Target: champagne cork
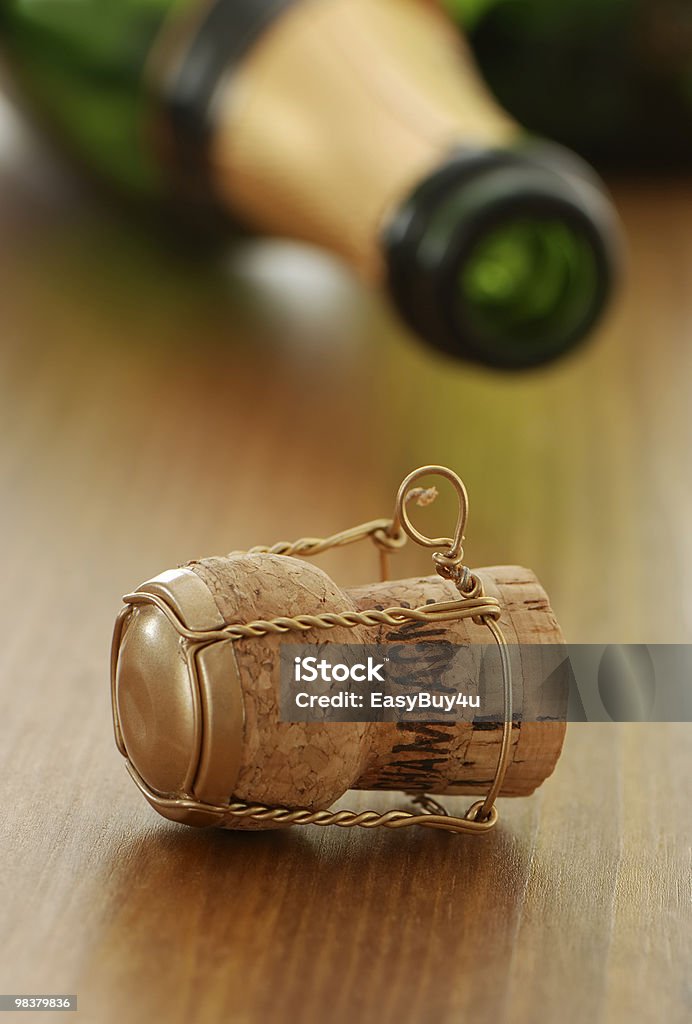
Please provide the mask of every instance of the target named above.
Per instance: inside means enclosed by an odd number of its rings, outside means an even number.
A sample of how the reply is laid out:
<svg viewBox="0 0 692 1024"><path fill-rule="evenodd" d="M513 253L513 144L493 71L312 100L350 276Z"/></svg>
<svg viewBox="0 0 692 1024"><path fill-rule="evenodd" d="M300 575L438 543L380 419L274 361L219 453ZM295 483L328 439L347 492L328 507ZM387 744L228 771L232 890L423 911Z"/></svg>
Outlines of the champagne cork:
<svg viewBox="0 0 692 1024"><path fill-rule="evenodd" d="M417 722L286 722L280 720L280 650L282 643L325 644L419 643L442 639L457 645L485 645L492 642L485 624L468 619L312 628L297 635L269 633L232 639L225 631L229 626L273 620L283 616L338 614L374 609L415 608L459 598L453 582L439 576L375 583L345 591L317 566L298 558L264 552L203 559L145 582L129 597L116 625L112 657L112 696L117 743L146 798L163 816L197 826L263 827L246 819L224 819L219 810L233 800L314 811L328 807L349 789L403 790L409 792L482 795L494 778L502 741L503 723L459 721L448 724ZM486 594L500 602L500 626L508 644L562 645L564 641L545 592L531 571L511 565L476 570ZM565 722L518 721L511 730L511 747L500 796L527 796L550 775L560 754ZM528 656L521 663L520 687L527 700L543 680Z"/></svg>

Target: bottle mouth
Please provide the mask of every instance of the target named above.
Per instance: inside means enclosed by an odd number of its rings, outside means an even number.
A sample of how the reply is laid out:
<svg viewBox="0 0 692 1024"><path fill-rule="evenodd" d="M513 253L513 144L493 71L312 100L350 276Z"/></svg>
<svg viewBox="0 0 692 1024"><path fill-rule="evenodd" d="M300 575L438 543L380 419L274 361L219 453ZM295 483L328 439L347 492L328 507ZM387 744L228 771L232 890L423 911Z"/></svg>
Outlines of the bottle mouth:
<svg viewBox="0 0 692 1024"><path fill-rule="evenodd" d="M507 366L529 366L555 358L584 338L599 316L607 300L603 290L604 269L591 233L566 211L537 211L532 215L527 212L507 213L506 222L480 231L467 247L456 271L456 306L451 312L451 319L478 351L479 357Z"/></svg>
<svg viewBox="0 0 692 1024"><path fill-rule="evenodd" d="M594 177L581 174L581 164L537 146L511 152L459 155L423 183L396 214L385 236L391 293L408 322L419 334L443 351L497 367L519 369L550 361L583 341L606 307L615 275L615 222L608 202Z"/></svg>

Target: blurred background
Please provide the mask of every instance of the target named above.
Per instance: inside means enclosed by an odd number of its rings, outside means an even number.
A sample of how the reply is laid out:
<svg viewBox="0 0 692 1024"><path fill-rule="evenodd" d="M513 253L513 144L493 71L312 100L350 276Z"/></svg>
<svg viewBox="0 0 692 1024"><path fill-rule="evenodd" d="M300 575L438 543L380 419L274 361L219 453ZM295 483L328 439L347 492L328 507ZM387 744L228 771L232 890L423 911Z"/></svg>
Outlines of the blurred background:
<svg viewBox="0 0 692 1024"><path fill-rule="evenodd" d="M606 179L623 224L625 254L618 293L585 345L550 365L512 375L439 355L406 327L381 292L361 284L350 268L319 247L230 231L214 244L169 216L167 222L73 166L63 132L45 134L10 98L26 99L21 72L44 66L19 48L0 108L3 403L8 472L4 510L14 545L43 543L53 557L102 576L103 543L122 545L104 601L135 582L188 557L310 532L327 532L386 511L402 475L421 462L447 462L463 475L473 500L467 551L476 564L521 561L535 569L550 593L570 641L686 641L691 634L690 549L690 312L692 183L684 149L692 126L692 36L689 5L671 0L547 3L540 0L449 0L458 31L466 27L480 67L508 110L531 131L547 133L592 159ZM96 37L85 30L75 57L81 84L98 79L98 42L125 44L107 24ZM366 553L334 554L350 582L373 570ZM428 514L438 531L453 513L447 495ZM15 9L41 23L46 5L35 0ZM71 69L72 54L49 50L44 63ZM404 575L421 562L415 551L400 556ZM86 118L83 108L63 102L62 117Z"/></svg>
<svg viewBox="0 0 692 1024"><path fill-rule="evenodd" d="M600 168L609 167L629 175L657 169L679 170L689 167L692 150L688 127L692 108L692 11L686 0L566 0L558 5L546 0L447 0L447 6L471 37L475 56L501 102L529 129L572 147Z"/></svg>
<svg viewBox="0 0 692 1024"><path fill-rule="evenodd" d="M0 107L0 464L3 559L0 712L6 736L5 904L8 909L5 991L34 987L40 958L42 984L60 992L69 978L94 997L108 991L113 1012L151 981L125 940L161 896L151 889L110 926L97 907L116 863L117 900L125 900L140 871L158 862L157 835L181 880L193 872L196 899L215 901L195 873L201 841L173 839L127 784L109 732L107 647L120 596L145 579L191 558L306 535L321 536L390 511L400 478L420 463L445 463L463 475L472 501L465 550L472 566L520 562L536 570L569 642L691 642L692 638L692 45L692 7L681 0L449 0L458 28L466 30L481 71L504 107L530 131L551 137L590 160L604 179L623 225L624 271L614 300L586 343L551 364L519 372L501 371L442 354L414 336L378 289L361 282L346 263L316 246L246 233L213 246L171 223L154 227L146 211L84 177L17 103L17 79L5 68ZM673 800L681 814L655 820L667 837L669 890L649 896L640 889L655 863L658 835L644 822L643 792L656 804L660 784L642 769L641 788L624 799L637 821L618 890L610 873L596 876L586 850L573 866L582 880L542 910L543 922L571 907L580 952L560 965L543 997L569 1020L605 1006L601 989L587 984L571 1018L562 994L610 969L585 954L594 884L605 927L613 897L623 959L632 949L634 890L675 947L688 941L686 782ZM600 786L598 814L621 805L622 757L633 766L648 743L623 733L615 754L576 728L565 750L560 799L574 786ZM607 1020L666 999L669 1020L682 1020L683 991L675 960L652 953L657 979L614 976ZM356 549L328 554L320 563L346 586L377 576L375 552ZM532 855L519 838L490 849L494 868L512 858L517 874L501 891L518 890ZM445 493L424 515L428 533L447 532L455 514L453 497ZM552 838L572 828L555 797L545 828L542 867L548 870ZM651 749L689 752L689 727L679 727L675 747L664 727L649 726ZM394 562L396 576L428 572L428 556L409 547ZM290 861L319 864L319 849L345 853L343 835ZM603 865L626 833L615 824L601 836ZM215 839L213 883L233 884ZM492 942L512 939L499 909L488 927ZM135 845L115 854L113 843L132 841L132 829L146 835L144 860ZM458 870L483 881L483 857L474 853ZM530 813L513 804L506 812L510 830ZM456 923L436 917L434 923L452 944ZM438 1019L452 1019L454 1005L437 1000ZM274 856L263 838L258 855L267 869ZM512 1019L532 1020L529 996ZM252 1005L268 1008L256 978ZM87 948L92 939L107 943L95 959ZM671 752L668 769L690 778ZM393 856L389 837L372 856ZM505 1020L492 997L486 1011ZM240 872L244 847L231 855ZM353 1008L344 995L339 1014Z"/></svg>

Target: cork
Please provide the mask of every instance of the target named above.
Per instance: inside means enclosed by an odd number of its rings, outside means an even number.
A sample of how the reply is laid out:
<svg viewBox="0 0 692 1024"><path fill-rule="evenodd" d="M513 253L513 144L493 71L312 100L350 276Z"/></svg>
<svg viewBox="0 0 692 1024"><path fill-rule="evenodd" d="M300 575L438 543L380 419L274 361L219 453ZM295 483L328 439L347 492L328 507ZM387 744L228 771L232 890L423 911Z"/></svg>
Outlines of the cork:
<svg viewBox="0 0 692 1024"><path fill-rule="evenodd" d="M236 641L234 647L244 709L243 739L238 773L231 794L238 800L314 810L327 807L350 789L404 790L413 792L482 795L492 781L499 756L502 725L470 720L451 723L292 723L280 721L280 646L288 637L270 634ZM224 622L228 625L287 615L334 613L397 606L414 607L459 597L452 583L437 576L370 584L343 591L318 566L300 559L261 553L199 560L187 565L207 587ZM532 645L522 652L521 678L524 708L528 706L544 678L530 662L537 645L561 645L565 643L545 592L532 571L511 565L478 569L487 595L497 597L502 609L500 624L509 644ZM519 721L513 726L511 756L500 796L526 796L552 773L561 751L565 730L564 721ZM395 642L413 645L443 638L453 644L486 645L493 642L485 625L465 620L390 626L316 629L298 635L301 644L341 643L366 644Z"/></svg>
<svg viewBox="0 0 692 1024"><path fill-rule="evenodd" d="M315 809L329 806L356 782L366 767L369 747L368 725L361 723L288 723L279 721L280 645L286 638L276 634L236 642L234 648L244 707L244 733L239 773L232 794L241 801ZM282 615L337 613L356 610L352 601L319 567L291 557L262 554L200 560L188 566L202 579L211 592L222 618L228 624L275 618ZM329 631L329 642L338 643L368 642L357 630L337 627ZM306 644L325 643L325 631L317 629L301 634L300 641Z"/></svg>
<svg viewBox="0 0 692 1024"><path fill-rule="evenodd" d="M378 723L370 727L371 750L365 770L352 789L401 789L439 794L483 794L491 783L498 759L502 734L502 724L463 722L451 725L419 723ZM512 565L478 569L486 594L497 598L503 610L500 625L509 645L531 645L521 652L523 686L539 686L545 676L526 661L533 656L533 644L564 645L564 639L543 588L530 570ZM515 723L512 738L512 754L500 796L528 796L553 772L561 750L566 727L564 721L526 721ZM402 601L414 608L435 601L453 600L458 596L453 584L436 576L367 585L348 592L357 609L390 607ZM468 619L437 624L412 622L402 627L380 627L370 631L372 643L404 642L413 644L443 638L450 643L485 645L490 641L487 628ZM528 706L530 695L524 694L524 707Z"/></svg>

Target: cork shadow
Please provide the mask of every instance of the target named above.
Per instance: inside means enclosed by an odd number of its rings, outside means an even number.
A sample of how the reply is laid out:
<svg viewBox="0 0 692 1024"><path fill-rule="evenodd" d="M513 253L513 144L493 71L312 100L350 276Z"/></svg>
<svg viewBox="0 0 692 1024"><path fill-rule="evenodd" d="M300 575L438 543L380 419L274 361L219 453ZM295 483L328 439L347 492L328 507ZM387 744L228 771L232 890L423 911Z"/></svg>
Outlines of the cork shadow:
<svg viewBox="0 0 692 1024"><path fill-rule="evenodd" d="M447 992L450 963L471 994L483 992L476 968L482 958L492 961L510 956L530 857L532 829L524 822L516 831L506 827L481 838L414 828L394 831L330 828L254 833L196 830L164 824L115 847L106 869L108 900L101 905L95 956L82 988L103 998L150 1004L173 1021L192 974L239 1014L252 1011L253 1019L270 1019L276 1000L298 1000L307 1008L329 997L335 1019L352 1012L355 988L366 978L373 999L394 991L398 978L404 992L411 963L427 964L422 1000L433 1005ZM533 814L524 802L518 819Z"/></svg>

